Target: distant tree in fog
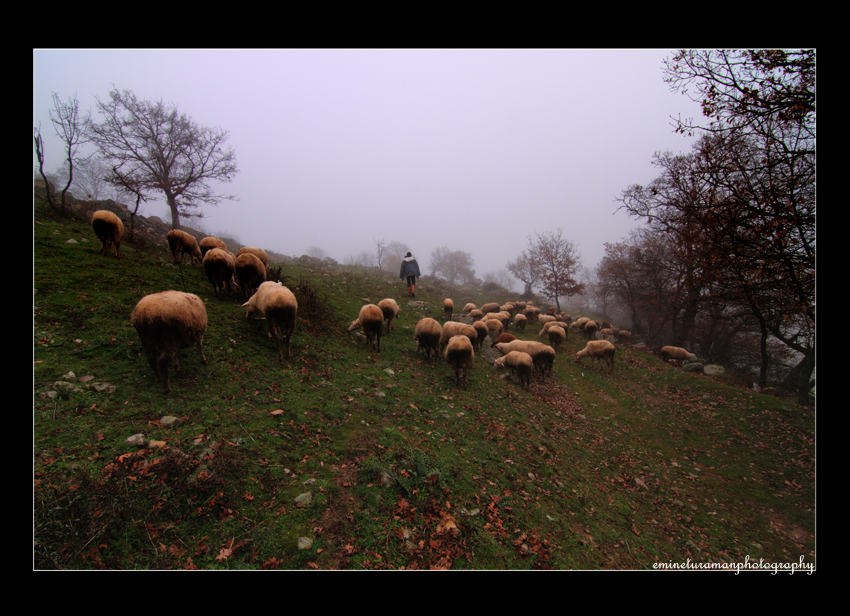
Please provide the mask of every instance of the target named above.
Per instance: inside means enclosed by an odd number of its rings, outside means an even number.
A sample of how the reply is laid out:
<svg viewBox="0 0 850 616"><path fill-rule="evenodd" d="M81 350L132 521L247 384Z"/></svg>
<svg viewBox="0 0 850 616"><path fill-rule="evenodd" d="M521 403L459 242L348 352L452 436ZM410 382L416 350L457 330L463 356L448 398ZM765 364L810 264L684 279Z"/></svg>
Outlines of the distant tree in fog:
<svg viewBox="0 0 850 616"><path fill-rule="evenodd" d="M387 244L383 257L382 265L381 269L390 273L399 271L403 259L410 250L406 244L396 241L394 241Z"/></svg>
<svg viewBox="0 0 850 616"><path fill-rule="evenodd" d="M471 254L459 250L455 251L451 251L447 247L443 246L432 251L430 265L433 275L442 275L453 287L457 279L467 284L473 282L475 278L475 271L472 267L474 260Z"/></svg>
<svg viewBox="0 0 850 616"><path fill-rule="evenodd" d="M305 252L305 254L311 257L322 260L328 258L328 254L322 248L315 246L310 246Z"/></svg>

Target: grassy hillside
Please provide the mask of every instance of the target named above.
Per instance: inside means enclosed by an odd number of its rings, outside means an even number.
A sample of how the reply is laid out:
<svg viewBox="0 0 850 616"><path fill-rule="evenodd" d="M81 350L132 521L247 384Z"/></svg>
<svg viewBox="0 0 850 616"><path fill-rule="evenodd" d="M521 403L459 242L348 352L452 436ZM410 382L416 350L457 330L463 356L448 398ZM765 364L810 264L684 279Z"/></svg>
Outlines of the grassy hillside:
<svg viewBox="0 0 850 616"><path fill-rule="evenodd" d="M200 267L172 265L164 246L143 253L124 245L121 261L99 255L99 243L88 225L56 220L37 207L34 228L34 568L529 569L650 569L657 563L814 562L814 411L701 375L686 374L637 349L618 348L614 373L574 364L571 356L585 344L572 335L555 361L554 378L525 392L478 356L466 389L456 388L453 373L442 360L432 369L415 350L413 327L424 315L442 320L442 296L420 284L412 306L400 280L283 265L284 283L299 295L301 308L289 360L280 365L264 321L246 319L241 298L217 300ZM143 295L168 289L197 293L206 303L209 322L204 348L209 364L202 365L195 349L181 351L182 375L172 377L173 395L165 397L144 356L128 315ZM404 310L378 354L371 354L361 333L345 332L362 304L394 296ZM80 389L46 397L56 381L70 381ZM141 446L126 442L135 434L144 435ZM166 426L165 416L179 417L178 425ZM537 326L520 338L536 339Z"/></svg>

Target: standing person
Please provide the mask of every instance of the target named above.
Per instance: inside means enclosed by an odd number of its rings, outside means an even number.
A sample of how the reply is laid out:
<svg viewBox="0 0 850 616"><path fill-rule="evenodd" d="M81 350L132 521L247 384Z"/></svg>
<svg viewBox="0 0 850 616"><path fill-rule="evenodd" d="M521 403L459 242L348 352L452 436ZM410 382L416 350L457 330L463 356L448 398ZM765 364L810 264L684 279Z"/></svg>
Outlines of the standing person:
<svg viewBox="0 0 850 616"><path fill-rule="evenodd" d="M402 260L400 270L400 278L407 278L408 295L415 298L415 279L421 276L418 264L416 260L412 255L411 252L407 252L406 257Z"/></svg>

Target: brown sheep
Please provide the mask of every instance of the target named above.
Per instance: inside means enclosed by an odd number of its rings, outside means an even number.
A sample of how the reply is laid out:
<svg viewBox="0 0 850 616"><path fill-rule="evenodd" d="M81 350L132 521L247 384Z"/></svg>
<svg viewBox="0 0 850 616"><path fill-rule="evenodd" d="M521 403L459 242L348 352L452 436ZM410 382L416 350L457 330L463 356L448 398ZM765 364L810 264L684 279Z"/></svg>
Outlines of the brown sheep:
<svg viewBox="0 0 850 616"><path fill-rule="evenodd" d="M391 298L384 298L377 305L381 308L386 325L386 333L389 335L391 323L394 318L398 318L401 310L396 301Z"/></svg>
<svg viewBox="0 0 850 616"><path fill-rule="evenodd" d="M366 336L371 352L375 350L375 338L377 338L377 352L380 353L380 341L383 330L384 317L383 312L379 306L372 304L366 304L361 309L358 318L352 322L348 329L349 333L358 329L362 328Z"/></svg>
<svg viewBox="0 0 850 616"><path fill-rule="evenodd" d="M466 303L463 308L462 312L464 313L462 314L468 314L473 310L477 309L477 306L473 303Z"/></svg>
<svg viewBox="0 0 850 616"><path fill-rule="evenodd" d="M246 317L258 313L266 319L268 326L269 338L274 339L279 355L279 363L282 364L282 340L286 344L287 354L287 359L291 358L290 347L291 338L295 329L298 304L294 294L286 287L277 282L268 281L261 283L255 294L241 306L247 308Z"/></svg>
<svg viewBox="0 0 850 616"><path fill-rule="evenodd" d="M227 247L224 241L215 237L209 236L201 239L199 243L199 248L203 257L212 248L220 248L227 251Z"/></svg>
<svg viewBox="0 0 850 616"><path fill-rule="evenodd" d="M497 343L495 348L504 355L512 351L521 351L529 354L532 358L533 363L541 376L541 380L545 380L545 376L547 371L551 374L555 356L555 350L551 347L545 344L534 341L515 340L507 343Z"/></svg>
<svg viewBox="0 0 850 616"><path fill-rule="evenodd" d="M576 354L575 363L582 363L581 360L585 357L591 357L591 368L594 361L598 361L600 365L603 359L609 366L609 372L613 372L614 362L615 347L611 342L604 340L596 340L588 342L585 348Z"/></svg>
<svg viewBox="0 0 850 616"><path fill-rule="evenodd" d="M119 249L124 228L123 223L119 217L113 213L107 210L96 210L92 216L92 226L95 233L98 238L102 243L102 248L101 252L105 257L108 253L112 244L115 248L116 258L120 259Z"/></svg>
<svg viewBox="0 0 850 616"><path fill-rule="evenodd" d="M444 320L449 321L453 318L452 317L454 306L453 301L449 298L445 298L443 302L444 316Z"/></svg>
<svg viewBox="0 0 850 616"><path fill-rule="evenodd" d="M496 359L493 365L493 369L509 368L512 372L516 373L520 381L520 386L529 391L533 370L533 361L531 356L527 353L519 351L512 351L501 357Z"/></svg>
<svg viewBox="0 0 850 616"><path fill-rule="evenodd" d="M260 259L254 255L249 253L244 253L235 258L235 272L238 283L242 290L246 301L250 298L259 286L265 281L266 275L266 271L265 267Z"/></svg>
<svg viewBox="0 0 850 616"><path fill-rule="evenodd" d="M269 258L266 252L260 248L247 246L243 246L237 250L236 256L238 257L242 254L247 253L253 254L259 258L263 263L263 264L267 270L269 266Z"/></svg>
<svg viewBox="0 0 850 616"><path fill-rule="evenodd" d="M233 254L225 250L218 248L214 248L209 250L203 260L203 266L206 274L212 286L217 299L221 299L219 288L223 291L225 286L227 287L228 295L232 295L232 289L231 280L235 272L236 260Z"/></svg>
<svg viewBox="0 0 850 616"><path fill-rule="evenodd" d="M517 339L513 334L507 333L501 333L491 345L491 348L495 348L496 344L510 342Z"/></svg>
<svg viewBox="0 0 850 616"><path fill-rule="evenodd" d="M594 338L596 333L599 329L596 322L592 320L588 320L585 324L583 330L586 337L590 340Z"/></svg>
<svg viewBox="0 0 850 616"><path fill-rule="evenodd" d="M491 312L500 312L500 304L492 302L493 303L485 303L480 309L482 312L482 314L487 314Z"/></svg>
<svg viewBox="0 0 850 616"><path fill-rule="evenodd" d="M468 370L473 364L475 356L473 346L468 337L462 334L453 336L450 338L446 346L445 357L446 362L454 369L456 378L456 383L459 387L462 379L465 387L467 383L467 374Z"/></svg>
<svg viewBox="0 0 850 616"><path fill-rule="evenodd" d="M137 304L130 315L130 321L140 337L143 350L151 367L167 394L172 393L168 373L168 364L173 362L176 372L180 371L177 351L196 344L203 364L207 364L202 345L207 326L207 314L203 303L199 297L193 294L171 291L166 291L145 296Z"/></svg>
<svg viewBox="0 0 850 616"><path fill-rule="evenodd" d="M683 360L695 358L697 356L682 348L671 346L664 346L660 351L663 361L667 362L672 359L677 361L680 366Z"/></svg>
<svg viewBox="0 0 850 616"><path fill-rule="evenodd" d="M431 353L433 350L433 355L432 366L435 365L439 351L442 328L438 322L432 318L427 317L419 320L415 329L414 339L417 343L417 354L420 349L424 349L429 361L431 358Z"/></svg>
<svg viewBox="0 0 850 616"><path fill-rule="evenodd" d="M191 255L193 264L196 260L199 265L202 264L203 257L200 251L196 238L187 232L177 229L172 229L167 234L167 239L169 247L173 257L173 264L182 263L183 255L187 254Z"/></svg>
<svg viewBox="0 0 850 616"><path fill-rule="evenodd" d="M478 309L473 309L469 312L469 316L474 320L472 321L477 321L482 320L483 316L482 310Z"/></svg>
<svg viewBox="0 0 850 616"><path fill-rule="evenodd" d="M450 338L456 335L463 335L468 338L473 347L479 344L477 330L472 326L456 321L448 321L443 325L440 343L441 350L447 345Z"/></svg>

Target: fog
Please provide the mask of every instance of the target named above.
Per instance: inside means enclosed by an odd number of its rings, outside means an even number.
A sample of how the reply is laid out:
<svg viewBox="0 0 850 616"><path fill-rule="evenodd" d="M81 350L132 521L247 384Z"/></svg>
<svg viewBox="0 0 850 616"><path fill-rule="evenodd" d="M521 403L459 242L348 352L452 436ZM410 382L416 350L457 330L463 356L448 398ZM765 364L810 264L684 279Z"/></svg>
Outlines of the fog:
<svg viewBox="0 0 850 616"><path fill-rule="evenodd" d="M604 242L618 242L640 223L617 210L616 197L631 184L646 184L658 174L651 164L653 152L689 152L694 139L673 133L671 117L698 117L701 110L687 97L671 92L662 79L662 60L675 50L33 50L33 126L41 126L46 152L45 171L54 172L62 163L61 145L49 120L53 91L64 101L76 93L82 110L95 112L95 96L106 102L110 88L132 90L139 98L173 103L199 124L228 130L240 171L232 183L221 185L219 191L236 195L239 199L204 208L203 230L288 255L300 255L315 245L340 262L363 251L375 252L375 240L407 243L427 275L431 251L441 246L472 253L477 277L502 268L528 245L528 236L560 227L577 246L584 266L593 270L604 255ZM171 219L163 195L143 206L142 214Z"/></svg>

